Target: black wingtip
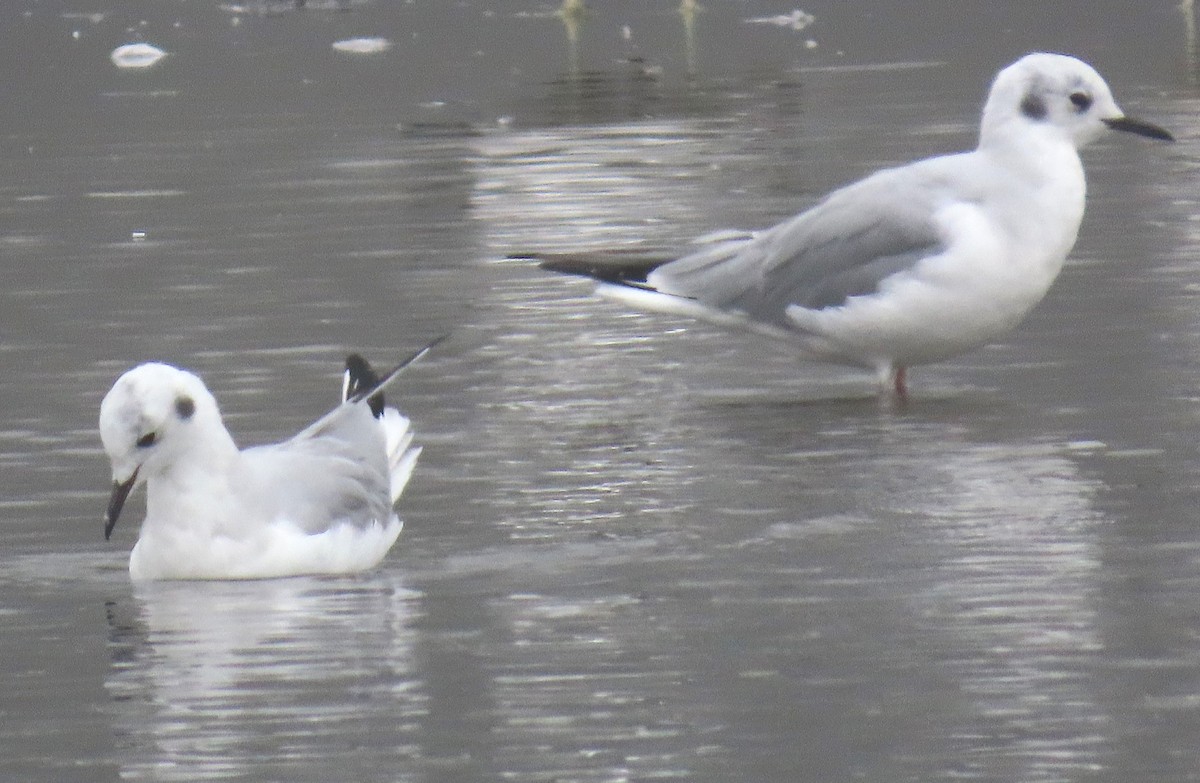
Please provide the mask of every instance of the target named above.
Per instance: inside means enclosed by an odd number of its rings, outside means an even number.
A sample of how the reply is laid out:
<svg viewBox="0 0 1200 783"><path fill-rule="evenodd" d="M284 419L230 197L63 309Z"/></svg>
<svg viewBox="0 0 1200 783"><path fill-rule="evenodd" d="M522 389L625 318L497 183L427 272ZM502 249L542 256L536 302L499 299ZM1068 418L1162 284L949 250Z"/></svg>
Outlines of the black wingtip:
<svg viewBox="0 0 1200 783"><path fill-rule="evenodd" d="M449 334L440 336L416 351L381 376L376 374L367 361L358 354L350 354L346 360L346 378L343 390L343 401L356 402L366 399L374 416L381 417L384 407L383 388L405 368L423 357L439 344L449 338Z"/></svg>
<svg viewBox="0 0 1200 783"><path fill-rule="evenodd" d="M343 388L343 401L359 395L368 393L379 385L380 379L365 359L360 354L352 353L345 360L346 379ZM384 400L382 392L370 396L367 401L373 415L377 418L382 415L384 408Z"/></svg>
<svg viewBox="0 0 1200 783"><path fill-rule="evenodd" d="M674 259L663 257L652 257L631 253L612 252L600 254L534 254L509 256L513 258L536 261L541 269L563 274L586 277L602 282L639 287L647 287L647 279L650 272Z"/></svg>

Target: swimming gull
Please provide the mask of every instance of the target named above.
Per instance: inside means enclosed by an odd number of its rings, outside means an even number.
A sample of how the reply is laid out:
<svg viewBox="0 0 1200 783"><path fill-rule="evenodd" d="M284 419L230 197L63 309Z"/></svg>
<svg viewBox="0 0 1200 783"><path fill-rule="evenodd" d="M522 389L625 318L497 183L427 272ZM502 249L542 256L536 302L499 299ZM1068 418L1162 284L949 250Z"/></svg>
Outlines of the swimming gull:
<svg viewBox="0 0 1200 783"><path fill-rule="evenodd" d="M393 508L409 479L421 450L414 446L409 420L383 402L383 390L406 366L431 350L427 345L379 379L364 359L354 354L347 361L341 404L287 441L240 450L225 427L216 400L197 375L163 363L144 363L123 374L102 400L98 428L112 467L113 487L105 519L105 538L111 536L125 501L133 487L147 485L147 513L128 565L132 579L241 579L358 572L376 566L388 552L403 527Z"/></svg>

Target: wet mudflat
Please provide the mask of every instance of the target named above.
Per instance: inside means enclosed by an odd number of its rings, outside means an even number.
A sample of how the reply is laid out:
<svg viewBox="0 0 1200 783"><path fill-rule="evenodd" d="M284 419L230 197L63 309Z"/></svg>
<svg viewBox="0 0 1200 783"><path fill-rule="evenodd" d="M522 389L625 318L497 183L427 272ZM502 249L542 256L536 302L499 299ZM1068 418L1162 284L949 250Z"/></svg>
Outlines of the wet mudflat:
<svg viewBox="0 0 1200 783"><path fill-rule="evenodd" d="M958 16L933 3L804 5L813 22L796 31L791 8L769 3L594 3L586 15L533 3L84 3L18 2L0 12L8 84L0 151L0 523L3 527L0 772L22 780L386 780L391 781L1196 780L1200 723L1200 454L1200 232L1196 231L1194 25L1171 1L1133 13L1119 3L997 4ZM666 317L634 314L591 296L590 286L504 259L511 251L628 248L667 254L714 228L763 228L876 167L973 145L977 111L994 70L1033 48L1085 57L1107 76L1124 108L1175 130L1176 146L1110 138L1085 151L1090 203L1074 255L1046 301L1006 340L956 361L914 371L909 405L881 404L866 374L803 363L772 345ZM352 349L385 363L446 332L452 337L404 378L391 398L411 416L426 450L399 508L407 529L380 570L356 578L132 586L125 571L141 500L106 544L100 526L109 476L95 427L98 402L120 371L150 358L187 366L206 378L241 444L286 438L337 401L342 356ZM109 53L139 41L168 53L149 68L117 68Z"/></svg>

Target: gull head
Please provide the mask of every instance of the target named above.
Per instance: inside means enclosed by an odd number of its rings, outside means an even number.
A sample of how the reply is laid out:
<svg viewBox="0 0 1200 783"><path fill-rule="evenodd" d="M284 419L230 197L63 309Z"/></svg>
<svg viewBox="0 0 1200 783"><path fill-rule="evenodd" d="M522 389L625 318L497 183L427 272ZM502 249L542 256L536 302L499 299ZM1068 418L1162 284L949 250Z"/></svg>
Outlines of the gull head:
<svg viewBox="0 0 1200 783"><path fill-rule="evenodd" d="M1108 85L1096 70L1079 59L1061 54L1036 53L1027 55L999 72L992 85L983 113L979 146L1013 141L1034 131L1048 132L1064 138L1078 148L1096 139L1107 129L1118 130L1167 141L1173 140L1172 134L1160 127L1125 115L1116 102Z"/></svg>
<svg viewBox="0 0 1200 783"><path fill-rule="evenodd" d="M112 466L113 485L105 520L105 538L109 538L126 499L132 489L214 443L231 442L221 420L216 401L200 379L193 374L165 364L148 362L128 371L119 378L101 403L99 421L100 436Z"/></svg>

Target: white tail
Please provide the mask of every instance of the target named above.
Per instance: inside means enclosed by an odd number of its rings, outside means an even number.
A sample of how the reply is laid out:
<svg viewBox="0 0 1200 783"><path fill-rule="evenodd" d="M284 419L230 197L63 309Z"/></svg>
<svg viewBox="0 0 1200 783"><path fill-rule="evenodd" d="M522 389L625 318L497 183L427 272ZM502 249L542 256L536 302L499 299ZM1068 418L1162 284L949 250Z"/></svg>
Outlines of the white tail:
<svg viewBox="0 0 1200 783"><path fill-rule="evenodd" d="M396 504L410 478L422 449L411 445L414 436L409 419L402 415L396 408L384 408L383 414L378 420L384 431L389 470L391 503Z"/></svg>

